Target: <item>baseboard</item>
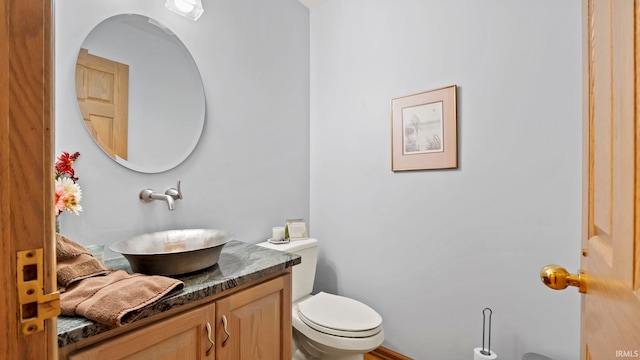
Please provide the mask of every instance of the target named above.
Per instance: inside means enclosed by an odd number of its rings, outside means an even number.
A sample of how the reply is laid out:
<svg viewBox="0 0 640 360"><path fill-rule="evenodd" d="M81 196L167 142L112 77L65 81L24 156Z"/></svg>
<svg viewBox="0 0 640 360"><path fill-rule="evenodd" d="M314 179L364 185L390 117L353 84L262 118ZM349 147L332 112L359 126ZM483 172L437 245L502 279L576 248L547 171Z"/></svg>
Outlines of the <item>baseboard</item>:
<svg viewBox="0 0 640 360"><path fill-rule="evenodd" d="M413 360L413 359L393 351L387 348L381 346L370 352L371 354L376 356L384 360Z"/></svg>

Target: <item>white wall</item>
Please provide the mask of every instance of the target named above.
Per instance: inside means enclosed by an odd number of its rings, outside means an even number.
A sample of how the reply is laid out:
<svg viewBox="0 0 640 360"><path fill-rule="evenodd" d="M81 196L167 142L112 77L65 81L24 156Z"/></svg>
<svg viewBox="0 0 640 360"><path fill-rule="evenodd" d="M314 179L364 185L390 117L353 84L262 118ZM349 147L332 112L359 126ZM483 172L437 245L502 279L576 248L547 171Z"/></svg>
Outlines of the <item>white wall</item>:
<svg viewBox="0 0 640 360"><path fill-rule="evenodd" d="M311 32L311 205L312 232L322 246L315 290L334 291L363 301L382 313L386 335L385 346L417 359L471 359L473 348L481 345L482 309L493 308L493 348L501 359L520 359L524 352L540 352L556 360L579 359L579 296L573 288L559 293L544 287L537 276L543 264L558 263L573 271L579 267L581 194L581 62L580 1L441 0L330 0L310 10ZM459 169L395 173L390 170L390 98L458 84Z"/></svg>
<svg viewBox="0 0 640 360"><path fill-rule="evenodd" d="M62 232L82 244L104 243L108 244L144 232L187 227L221 228L234 232L239 240L252 243L263 241L271 236L271 227L282 225L287 218L309 218L309 11L296 0L220 0L204 2L205 13L196 23L166 10L161 0L60 0L55 3L56 153L80 151L81 155L75 167L83 193L82 205L84 210L79 217L67 212L60 216ZM74 71L77 54L84 39L94 26L109 17L120 13L136 13L154 18L175 32L192 54L203 78L207 109L204 132L193 154L175 169L159 174L136 173L117 164L100 151L85 129L75 100ZM149 187L161 192L177 183L181 179L184 199L176 202L176 210L169 212L165 202L143 203L137 198L141 189Z"/></svg>

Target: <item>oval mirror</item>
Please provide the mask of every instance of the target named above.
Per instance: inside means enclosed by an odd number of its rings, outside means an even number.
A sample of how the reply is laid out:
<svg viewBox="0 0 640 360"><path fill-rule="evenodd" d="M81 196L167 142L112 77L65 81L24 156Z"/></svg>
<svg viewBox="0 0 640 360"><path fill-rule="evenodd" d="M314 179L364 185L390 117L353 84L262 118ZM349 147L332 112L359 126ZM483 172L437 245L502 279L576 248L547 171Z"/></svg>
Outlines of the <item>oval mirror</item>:
<svg viewBox="0 0 640 360"><path fill-rule="evenodd" d="M76 91L78 103L86 128L103 151L118 163L133 170L148 173L162 172L174 168L189 156L197 144L204 126L205 112L205 102L203 86L199 71L187 48L169 29L149 17L133 14L123 14L108 18L96 26L85 39L79 52L76 67Z"/></svg>

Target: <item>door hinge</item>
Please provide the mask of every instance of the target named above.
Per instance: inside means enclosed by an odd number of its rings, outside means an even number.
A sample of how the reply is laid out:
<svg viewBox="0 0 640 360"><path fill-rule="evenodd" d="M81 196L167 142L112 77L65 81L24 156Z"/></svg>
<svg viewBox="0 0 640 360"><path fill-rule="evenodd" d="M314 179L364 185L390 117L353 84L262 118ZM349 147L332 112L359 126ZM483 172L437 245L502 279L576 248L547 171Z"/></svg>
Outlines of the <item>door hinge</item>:
<svg viewBox="0 0 640 360"><path fill-rule="evenodd" d="M17 284L20 321L19 320L20 332L24 335L29 335L44 330L44 320L58 316L60 313L60 293L56 291L48 294L44 294L43 267L43 249L36 249L17 252Z"/></svg>

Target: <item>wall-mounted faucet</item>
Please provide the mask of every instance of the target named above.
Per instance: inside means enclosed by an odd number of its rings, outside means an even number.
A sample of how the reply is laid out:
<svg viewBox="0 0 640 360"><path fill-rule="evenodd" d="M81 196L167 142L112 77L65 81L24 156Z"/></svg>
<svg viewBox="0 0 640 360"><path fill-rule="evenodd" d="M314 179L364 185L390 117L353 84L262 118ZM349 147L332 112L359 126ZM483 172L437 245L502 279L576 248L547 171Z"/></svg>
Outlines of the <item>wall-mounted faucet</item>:
<svg viewBox="0 0 640 360"><path fill-rule="evenodd" d="M151 189L147 188L142 190L139 195L140 200L144 202L150 202L154 200L162 200L167 202L169 210L175 210L175 200L182 199L181 186L181 182L182 181L178 180L177 188L169 188L165 190L164 194L155 192Z"/></svg>

